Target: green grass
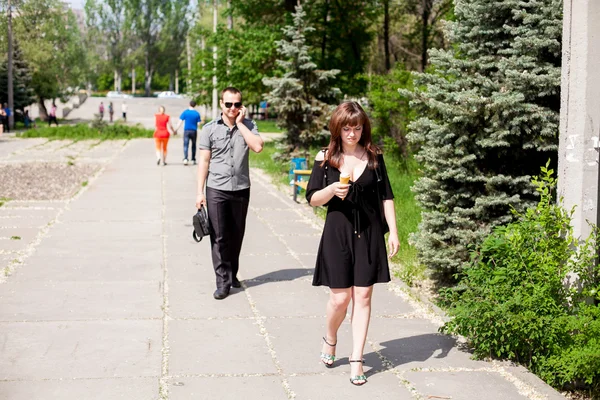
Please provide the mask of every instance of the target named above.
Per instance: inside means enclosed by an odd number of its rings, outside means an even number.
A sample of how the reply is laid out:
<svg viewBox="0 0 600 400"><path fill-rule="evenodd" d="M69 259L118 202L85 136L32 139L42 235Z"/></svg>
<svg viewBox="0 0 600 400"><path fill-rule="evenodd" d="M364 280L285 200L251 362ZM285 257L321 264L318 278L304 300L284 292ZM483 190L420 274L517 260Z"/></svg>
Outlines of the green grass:
<svg viewBox="0 0 600 400"><path fill-rule="evenodd" d="M21 237L19 236L11 236L11 238L9 239L14 240L21 240Z"/></svg>
<svg viewBox="0 0 600 400"><path fill-rule="evenodd" d="M281 128L277 127L276 122L273 120L255 120L256 123L258 128L259 132L272 133L280 133L282 132Z"/></svg>
<svg viewBox="0 0 600 400"><path fill-rule="evenodd" d="M0 197L0 207L4 205L7 202L11 200L10 198L6 197Z"/></svg>
<svg viewBox="0 0 600 400"><path fill-rule="evenodd" d="M82 181L82 187L86 187L88 185L88 181L84 181L83 183Z"/></svg>
<svg viewBox="0 0 600 400"><path fill-rule="evenodd" d="M133 126L117 123L111 125L104 123L96 123L91 126L86 124L67 125L63 125L56 127L42 127L28 130L16 135L23 138L34 138L41 137L53 140L84 140L88 139L103 140L114 140L138 138L151 138L154 131L137 126Z"/></svg>
<svg viewBox="0 0 600 400"><path fill-rule="evenodd" d="M416 249L409 245L408 240L410 234L416 231L420 220L421 211L417 204L410 188L419 175L419 166L412 158L405 163L392 153L386 153L385 158L388 175L393 189L400 249L399 253L393 257L392 261L400 264L402 269L397 272L398 276L410 285L412 281L420 280L425 277L425 268L418 264ZM250 165L263 170L274 178L276 183L289 187L289 164L274 161L272 157L278 151L275 146L275 142L266 142L262 152L258 154L250 152ZM324 218L326 212L324 207L315 207L315 213ZM315 155L319 149L315 148L309 154ZM309 162L309 169L313 164Z"/></svg>

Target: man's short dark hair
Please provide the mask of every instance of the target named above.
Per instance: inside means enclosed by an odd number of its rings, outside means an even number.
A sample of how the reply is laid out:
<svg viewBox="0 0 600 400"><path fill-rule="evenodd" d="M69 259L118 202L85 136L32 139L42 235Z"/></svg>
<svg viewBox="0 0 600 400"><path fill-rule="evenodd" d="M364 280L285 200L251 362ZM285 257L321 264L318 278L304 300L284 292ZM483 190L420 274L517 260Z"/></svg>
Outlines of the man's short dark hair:
<svg viewBox="0 0 600 400"><path fill-rule="evenodd" d="M195 107L196 105L196 103L193 99L192 102L191 100L189 104L190 106L191 107Z"/></svg>
<svg viewBox="0 0 600 400"><path fill-rule="evenodd" d="M241 98L242 96L241 91L238 89L234 87L227 87L221 91L221 101L223 98L224 93L228 92L234 94L239 94Z"/></svg>

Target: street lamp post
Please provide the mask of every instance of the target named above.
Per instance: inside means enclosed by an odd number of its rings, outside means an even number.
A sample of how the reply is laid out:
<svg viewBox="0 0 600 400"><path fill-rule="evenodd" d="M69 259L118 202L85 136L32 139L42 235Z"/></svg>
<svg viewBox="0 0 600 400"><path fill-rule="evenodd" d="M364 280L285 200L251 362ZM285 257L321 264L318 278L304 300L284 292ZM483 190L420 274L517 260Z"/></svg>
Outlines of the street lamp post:
<svg viewBox="0 0 600 400"><path fill-rule="evenodd" d="M12 11L11 0L8 0L7 16L8 30L8 50L7 69L8 91L8 106L11 112L8 121L8 126L13 129L14 125L14 102L13 79L13 49L12 26Z"/></svg>

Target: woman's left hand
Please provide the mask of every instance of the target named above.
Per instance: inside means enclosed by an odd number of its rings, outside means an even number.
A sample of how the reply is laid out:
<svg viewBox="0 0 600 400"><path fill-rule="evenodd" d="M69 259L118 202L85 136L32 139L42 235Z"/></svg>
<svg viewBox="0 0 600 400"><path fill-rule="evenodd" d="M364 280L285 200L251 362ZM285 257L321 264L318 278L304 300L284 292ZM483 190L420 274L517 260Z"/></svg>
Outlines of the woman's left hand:
<svg viewBox="0 0 600 400"><path fill-rule="evenodd" d="M388 238L388 242L389 254L388 258L391 258L398 253L400 244L397 235L395 234L390 233Z"/></svg>

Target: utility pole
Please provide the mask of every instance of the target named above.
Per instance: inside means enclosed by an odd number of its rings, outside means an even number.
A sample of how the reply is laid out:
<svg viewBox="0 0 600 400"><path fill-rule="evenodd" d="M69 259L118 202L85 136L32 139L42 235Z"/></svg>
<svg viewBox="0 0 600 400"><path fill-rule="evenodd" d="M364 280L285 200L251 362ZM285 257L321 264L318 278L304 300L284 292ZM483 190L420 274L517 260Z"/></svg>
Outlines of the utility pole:
<svg viewBox="0 0 600 400"><path fill-rule="evenodd" d="M11 112L11 114L8 120L8 126L12 129L14 126L14 103L13 80L13 48L12 25L12 9L11 0L8 0L7 18L8 28L8 58L7 62L8 94L8 106Z"/></svg>
<svg viewBox="0 0 600 400"><path fill-rule="evenodd" d="M192 66L191 65L191 53L190 42L189 31L186 37L186 41L187 63L187 79L186 90L188 95L192 95L192 85L191 70Z"/></svg>
<svg viewBox="0 0 600 400"><path fill-rule="evenodd" d="M216 120L218 116L218 105L217 82L216 70L217 60L217 47L213 45L213 69L214 73L213 78L212 108L212 119ZM217 33L218 6L218 0L213 0L213 33Z"/></svg>
<svg viewBox="0 0 600 400"><path fill-rule="evenodd" d="M564 198L564 206L568 211L575 207L572 223L575 237L585 240L592 230L588 223L599 224L598 204L600 187L599 183L600 117L600 95L598 91L600 84L600 48L597 41L600 36L600 3L596 0L579 0L577 1L565 1L563 17L561 105L558 173L558 196Z"/></svg>

